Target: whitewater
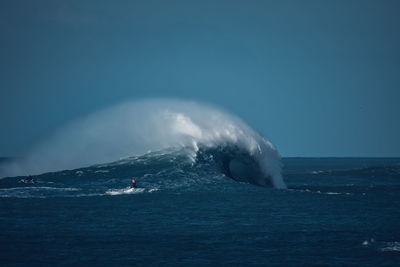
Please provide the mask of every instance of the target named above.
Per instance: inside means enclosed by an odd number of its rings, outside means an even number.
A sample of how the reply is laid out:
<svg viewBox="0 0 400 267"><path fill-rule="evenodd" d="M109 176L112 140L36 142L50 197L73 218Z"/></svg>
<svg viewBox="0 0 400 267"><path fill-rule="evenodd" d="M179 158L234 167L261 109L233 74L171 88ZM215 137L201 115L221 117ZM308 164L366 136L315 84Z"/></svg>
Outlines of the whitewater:
<svg viewBox="0 0 400 267"><path fill-rule="evenodd" d="M235 180L247 182L262 186L273 187L282 189L286 187L281 174L281 166L279 153L273 145L239 118L217 108L189 101L160 99L124 103L95 113L71 122L58 130L32 148L24 155L23 159L1 166L0 176L23 176L85 167L97 164L117 161L124 158L146 154L153 151L174 151L178 149L183 153L195 164L201 152L215 158L217 167L225 175Z"/></svg>

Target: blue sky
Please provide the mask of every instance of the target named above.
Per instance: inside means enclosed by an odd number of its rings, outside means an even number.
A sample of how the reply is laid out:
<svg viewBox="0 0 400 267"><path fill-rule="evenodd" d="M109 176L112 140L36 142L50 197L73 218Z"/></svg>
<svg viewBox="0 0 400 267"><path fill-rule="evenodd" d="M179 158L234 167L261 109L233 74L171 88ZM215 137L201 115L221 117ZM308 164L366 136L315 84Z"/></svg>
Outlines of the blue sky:
<svg viewBox="0 0 400 267"><path fill-rule="evenodd" d="M237 115L273 142L283 156L400 156L400 104L400 15L400 1L394 1L133 1L0 1L0 156L18 156L27 148L67 121L125 100L159 97L190 99L219 106Z"/></svg>

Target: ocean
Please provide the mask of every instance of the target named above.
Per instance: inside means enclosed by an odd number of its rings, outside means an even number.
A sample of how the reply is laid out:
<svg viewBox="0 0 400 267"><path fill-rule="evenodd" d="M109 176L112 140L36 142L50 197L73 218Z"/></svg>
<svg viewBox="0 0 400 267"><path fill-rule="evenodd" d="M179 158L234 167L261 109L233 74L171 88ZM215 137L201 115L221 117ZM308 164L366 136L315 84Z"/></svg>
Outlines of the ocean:
<svg viewBox="0 0 400 267"><path fill-rule="evenodd" d="M189 101L159 99L124 103L76 120L49 134L19 158L3 159L0 168L0 260L1 266L68 265L138 266L261 265L299 266L332 265L394 266L400 262L400 158L281 158L276 148L269 141L239 118L217 108ZM130 188L132 179L137 180L137 188Z"/></svg>
<svg viewBox="0 0 400 267"><path fill-rule="evenodd" d="M33 176L34 183L21 183L22 176L0 179L0 265L5 266L49 266L60 265L145 266L149 265L170 266L225 265L310 266L321 265L338 266L400 266L400 158L283 158L283 176L287 189L262 186L249 175L248 179L241 179L231 171L238 167L222 165L221 156L234 153L220 150L198 152L195 161L183 150L162 150L134 157L130 157L106 164L99 164L84 168L51 172ZM129 189L131 178L136 178L138 189ZM241 162L252 165L251 160L242 157Z"/></svg>

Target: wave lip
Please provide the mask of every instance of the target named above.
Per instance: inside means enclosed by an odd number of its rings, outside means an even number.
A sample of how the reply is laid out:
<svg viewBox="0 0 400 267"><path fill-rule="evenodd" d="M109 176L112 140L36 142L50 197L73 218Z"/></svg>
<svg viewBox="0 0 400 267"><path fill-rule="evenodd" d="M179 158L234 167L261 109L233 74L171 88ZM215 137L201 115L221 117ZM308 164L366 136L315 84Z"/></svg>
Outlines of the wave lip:
<svg viewBox="0 0 400 267"><path fill-rule="evenodd" d="M26 155L26 159L13 164L9 164L5 174L9 176L32 174L89 166L95 164L110 162L129 156L142 155L150 151L164 151L170 148L185 148L193 162L197 161L198 152L202 149L212 149L216 150L221 147L230 149L230 154L222 159L222 168L225 174L236 180L244 180L262 186L272 186L278 188L286 188L281 173L280 155L272 144L240 119L216 108L192 102L176 100L168 100L163 99L125 103L93 114L70 123L30 150Z"/></svg>

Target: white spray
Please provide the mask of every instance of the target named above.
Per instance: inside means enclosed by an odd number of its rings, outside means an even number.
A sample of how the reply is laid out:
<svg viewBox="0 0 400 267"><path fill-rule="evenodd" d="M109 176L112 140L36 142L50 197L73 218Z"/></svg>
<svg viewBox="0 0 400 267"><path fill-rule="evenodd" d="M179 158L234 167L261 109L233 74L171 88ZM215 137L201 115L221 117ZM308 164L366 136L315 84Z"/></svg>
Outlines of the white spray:
<svg viewBox="0 0 400 267"><path fill-rule="evenodd" d="M233 144L247 151L258 160L262 172L271 177L271 181L274 187L281 188L286 188L281 175L281 167L279 154L271 143L254 131L241 120L227 113L212 107L191 102L176 100L147 100L143 101L125 103L96 113L71 123L55 132L51 137L33 148L27 153L25 160L8 165L5 172L0 176L10 176L32 174L76 168L114 161L124 157L143 154L149 151L155 151L173 147L180 147L191 148L194 156L200 146L209 147Z"/></svg>

